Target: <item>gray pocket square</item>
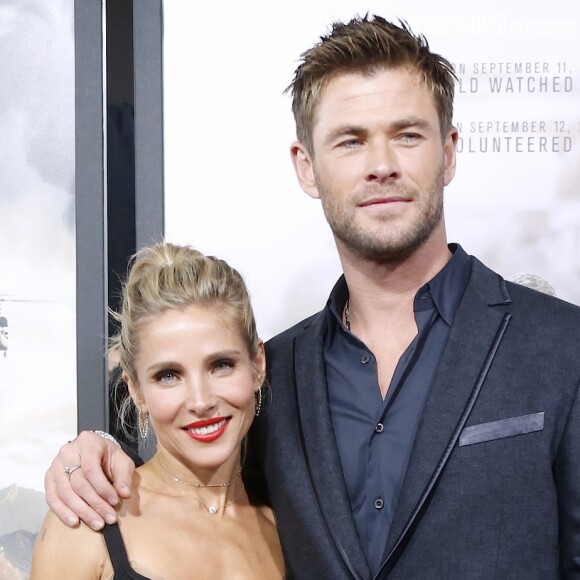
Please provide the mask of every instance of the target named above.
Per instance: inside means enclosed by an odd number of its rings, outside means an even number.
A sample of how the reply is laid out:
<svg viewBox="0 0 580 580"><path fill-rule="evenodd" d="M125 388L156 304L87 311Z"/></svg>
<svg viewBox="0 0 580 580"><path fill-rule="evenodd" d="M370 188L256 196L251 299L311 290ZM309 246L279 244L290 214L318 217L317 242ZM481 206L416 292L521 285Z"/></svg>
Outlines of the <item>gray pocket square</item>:
<svg viewBox="0 0 580 580"><path fill-rule="evenodd" d="M493 440L503 438L530 433L543 430L544 426L544 411L532 414L509 418L467 427L461 433L459 441L459 446L464 446Z"/></svg>

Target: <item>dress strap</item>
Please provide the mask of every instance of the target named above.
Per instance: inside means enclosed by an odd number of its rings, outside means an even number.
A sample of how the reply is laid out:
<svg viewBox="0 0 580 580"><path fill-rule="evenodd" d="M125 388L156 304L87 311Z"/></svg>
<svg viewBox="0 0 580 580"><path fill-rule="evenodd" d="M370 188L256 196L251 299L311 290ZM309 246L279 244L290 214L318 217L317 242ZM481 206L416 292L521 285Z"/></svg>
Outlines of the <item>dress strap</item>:
<svg viewBox="0 0 580 580"><path fill-rule="evenodd" d="M125 546L118 524L106 525L102 531L114 572L114 579L118 580L122 579L149 580L132 569L129 562Z"/></svg>

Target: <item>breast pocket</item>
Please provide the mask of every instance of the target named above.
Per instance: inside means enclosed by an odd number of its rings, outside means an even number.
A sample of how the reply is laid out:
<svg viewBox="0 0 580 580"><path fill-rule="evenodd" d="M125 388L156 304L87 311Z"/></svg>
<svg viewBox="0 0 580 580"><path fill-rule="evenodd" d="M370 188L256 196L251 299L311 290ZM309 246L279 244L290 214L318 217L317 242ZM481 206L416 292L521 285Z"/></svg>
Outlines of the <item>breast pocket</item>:
<svg viewBox="0 0 580 580"><path fill-rule="evenodd" d="M544 412L537 413L503 419L471 426L464 428L459 439L459 446L465 446L503 438L516 436L544 430Z"/></svg>

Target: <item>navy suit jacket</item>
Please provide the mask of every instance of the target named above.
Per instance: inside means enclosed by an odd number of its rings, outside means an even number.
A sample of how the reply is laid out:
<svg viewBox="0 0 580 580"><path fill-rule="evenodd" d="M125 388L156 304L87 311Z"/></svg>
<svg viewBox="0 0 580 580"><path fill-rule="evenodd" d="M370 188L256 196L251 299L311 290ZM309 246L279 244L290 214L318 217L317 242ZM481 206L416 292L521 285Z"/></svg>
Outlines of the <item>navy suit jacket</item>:
<svg viewBox="0 0 580 580"><path fill-rule="evenodd" d="M267 359L272 398L265 413L256 420L250 434L251 465L257 460L265 475L268 497L276 515L289 577L301 580L383 579L394 580L551 580L580 578L580 308L506 281L473 258L471 277L456 316L421 419L389 536L385 541L383 566L376 576L370 572L356 531L330 417L323 352L326 317L322 311L267 342Z"/></svg>

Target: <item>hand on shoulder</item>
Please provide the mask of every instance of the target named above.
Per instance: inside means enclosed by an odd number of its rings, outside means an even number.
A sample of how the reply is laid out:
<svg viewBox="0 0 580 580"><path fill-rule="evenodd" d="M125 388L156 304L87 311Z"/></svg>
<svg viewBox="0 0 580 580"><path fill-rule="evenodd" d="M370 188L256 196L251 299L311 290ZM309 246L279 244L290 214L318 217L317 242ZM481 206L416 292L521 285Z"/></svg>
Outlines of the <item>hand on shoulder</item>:
<svg viewBox="0 0 580 580"><path fill-rule="evenodd" d="M126 498L130 496L132 475L135 467L133 462L116 443L89 431L84 431L74 440L61 447L45 476L45 489L47 502L51 509L66 525L75 526L81 520L95 530L101 529L105 522L113 524L116 520L116 513L113 506L117 505L120 498Z"/></svg>

